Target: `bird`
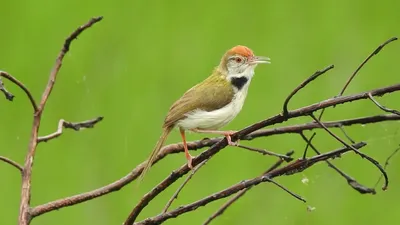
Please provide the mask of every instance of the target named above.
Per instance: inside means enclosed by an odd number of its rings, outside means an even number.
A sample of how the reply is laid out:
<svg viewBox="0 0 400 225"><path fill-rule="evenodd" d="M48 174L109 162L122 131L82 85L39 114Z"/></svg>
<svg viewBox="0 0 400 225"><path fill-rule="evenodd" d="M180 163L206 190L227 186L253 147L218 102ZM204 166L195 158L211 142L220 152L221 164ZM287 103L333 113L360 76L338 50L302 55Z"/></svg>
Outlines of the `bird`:
<svg viewBox="0 0 400 225"><path fill-rule="evenodd" d="M173 103L166 116L162 127L163 131L159 139L144 166L141 176L141 181L148 171L164 144L169 134L174 128L178 128L181 136L188 167L192 169L192 157L188 150L186 139L185 131L191 131L197 133L215 134L225 136L229 145L235 146L237 143L231 141L231 135L236 131L224 131L218 130L232 121L240 112L245 101L250 83L254 75L254 70L258 64L270 63L270 58L262 56L255 56L251 49L242 45L237 45L225 52L220 61L219 65L215 68L210 76L185 92L182 97Z"/></svg>

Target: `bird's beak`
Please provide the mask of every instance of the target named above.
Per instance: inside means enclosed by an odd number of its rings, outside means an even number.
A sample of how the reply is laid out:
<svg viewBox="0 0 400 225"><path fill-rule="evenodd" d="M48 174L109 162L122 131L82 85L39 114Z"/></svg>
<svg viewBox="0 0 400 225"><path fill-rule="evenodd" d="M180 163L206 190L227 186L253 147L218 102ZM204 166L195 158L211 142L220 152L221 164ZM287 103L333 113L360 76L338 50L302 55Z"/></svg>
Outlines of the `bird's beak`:
<svg viewBox="0 0 400 225"><path fill-rule="evenodd" d="M249 60L249 64L260 64L264 63L269 64L270 62L270 58L262 56L255 56Z"/></svg>

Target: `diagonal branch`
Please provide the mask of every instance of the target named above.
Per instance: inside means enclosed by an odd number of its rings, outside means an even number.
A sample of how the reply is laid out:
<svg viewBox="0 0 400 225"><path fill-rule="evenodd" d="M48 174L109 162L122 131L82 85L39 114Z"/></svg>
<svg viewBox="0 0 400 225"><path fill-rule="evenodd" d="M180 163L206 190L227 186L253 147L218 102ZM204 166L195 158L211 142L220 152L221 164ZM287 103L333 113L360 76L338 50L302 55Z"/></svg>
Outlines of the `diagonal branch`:
<svg viewBox="0 0 400 225"><path fill-rule="evenodd" d="M23 90L27 96L30 101L35 113L38 111L38 108L36 103L31 93L23 83L18 80L8 73L4 71L0 71L0 77L3 77L9 80L13 83L15 84ZM12 100L14 96L10 93L6 94L5 92L6 96L9 95L7 99ZM3 93L5 90L4 88L4 90ZM0 86L2 86L1 84Z"/></svg>
<svg viewBox="0 0 400 225"><path fill-rule="evenodd" d="M14 167L19 170L22 175L23 169L23 167L21 165L14 161L6 157L0 156L0 161L2 161Z"/></svg>
<svg viewBox="0 0 400 225"><path fill-rule="evenodd" d="M62 119L59 122L57 131L48 135L40 137L39 136L37 140L39 144L41 142L46 142L53 139L58 137L62 134L63 130L63 128L67 128L72 129L76 131L78 131L84 128L92 128L95 126L94 125L103 120L103 117L97 117L97 118L81 122L74 123L66 121Z"/></svg>

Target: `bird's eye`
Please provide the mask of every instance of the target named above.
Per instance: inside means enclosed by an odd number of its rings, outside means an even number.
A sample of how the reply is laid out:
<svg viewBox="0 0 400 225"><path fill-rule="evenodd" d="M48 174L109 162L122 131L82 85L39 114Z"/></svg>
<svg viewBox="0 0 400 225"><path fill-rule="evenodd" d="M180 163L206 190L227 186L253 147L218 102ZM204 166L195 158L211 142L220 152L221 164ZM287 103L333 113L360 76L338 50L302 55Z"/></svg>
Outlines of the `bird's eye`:
<svg viewBox="0 0 400 225"><path fill-rule="evenodd" d="M237 64L238 63L241 63L242 62L242 58L238 57L237 56L235 60Z"/></svg>

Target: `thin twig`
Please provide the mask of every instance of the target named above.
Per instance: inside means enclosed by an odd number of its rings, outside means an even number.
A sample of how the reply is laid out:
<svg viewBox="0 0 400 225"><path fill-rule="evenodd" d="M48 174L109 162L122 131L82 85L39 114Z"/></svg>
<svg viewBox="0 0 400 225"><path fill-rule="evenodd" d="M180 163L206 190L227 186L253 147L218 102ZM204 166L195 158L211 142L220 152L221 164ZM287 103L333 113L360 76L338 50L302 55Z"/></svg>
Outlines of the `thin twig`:
<svg viewBox="0 0 400 225"><path fill-rule="evenodd" d="M27 87L21 82L8 73L4 71L0 71L0 77L3 77L9 80L13 83L15 84L23 90L27 96L30 101L32 106L35 113L38 111L38 107L31 93Z"/></svg>
<svg viewBox="0 0 400 225"><path fill-rule="evenodd" d="M399 153L400 148L396 148L387 158L385 161L384 167L385 171L386 169L389 164L390 159L396 154L397 154L398 151ZM382 178L382 174L377 181L375 185L375 187L378 185Z"/></svg>
<svg viewBox="0 0 400 225"><path fill-rule="evenodd" d="M366 187L367 186L362 185L359 183L353 178L341 170L332 163L330 161L326 160L325 162L327 163L329 167L333 169L337 172L344 178L345 178L347 182L351 187L357 191L362 194L370 193L371 194L376 194L375 189ZM303 133L300 133L300 135L305 142L308 143L311 148L316 154L320 155L321 153L317 149L308 139Z"/></svg>
<svg viewBox="0 0 400 225"><path fill-rule="evenodd" d="M372 102L382 110L386 112L392 113L400 116L400 112L399 111L394 109L390 109L382 105L373 98L373 97L369 92L368 96Z"/></svg>
<svg viewBox="0 0 400 225"><path fill-rule="evenodd" d="M397 37L393 37L391 38L383 43L384 44L379 45L367 58L363 61L349 78L346 82L344 86L339 94L339 96L342 96L345 91L351 82L360 70L373 56L378 54L386 45L398 39Z"/></svg>
<svg viewBox="0 0 400 225"><path fill-rule="evenodd" d="M286 161L287 162L289 162L293 160L293 158L289 156L277 153L271 152L273 151L268 151L264 149L262 149L246 146L238 144L237 147L245 149L251 151L260 153L264 155L268 155L277 157Z"/></svg>
<svg viewBox="0 0 400 225"><path fill-rule="evenodd" d="M13 101L14 95L8 91L5 87L3 82L1 78L1 75L0 77L0 91L3 92L3 93L5 96L7 100L12 101Z"/></svg>
<svg viewBox="0 0 400 225"><path fill-rule="evenodd" d="M356 143L347 133L343 127L344 126L339 126L339 128L345 136L352 144ZM320 121L320 118L319 119Z"/></svg>
<svg viewBox="0 0 400 225"><path fill-rule="evenodd" d="M94 125L103 120L103 117L97 117L97 118L81 122L74 123L66 121L62 119L59 122L57 131L48 135L40 137L39 136L37 140L39 144L41 142L46 142L53 139L58 137L62 134L63 130L63 127L66 128L72 129L76 131L78 131L82 129L83 128L92 128L95 126Z"/></svg>
<svg viewBox="0 0 400 225"><path fill-rule="evenodd" d="M324 126L322 122L320 122L311 112L310 116L318 123L333 137L344 145L351 148L352 150L363 158L367 159L369 161L378 168L384 177L385 178L385 182L383 188L382 186L382 190L386 190L388 186L389 180L388 182L388 177L385 171L379 163L379 162L365 154L360 152L358 149L348 144L339 137L332 132L326 127Z"/></svg>
<svg viewBox="0 0 400 225"><path fill-rule="evenodd" d="M334 68L334 65L330 65L322 70L319 70L305 80L298 86L293 90L285 100L283 106L283 114L284 116L288 114L288 105L291 99L297 92L303 88L309 83L316 79L317 78L321 75Z"/></svg>
<svg viewBox="0 0 400 225"><path fill-rule="evenodd" d="M315 156L305 160L298 160L279 169L273 170L262 176L257 177L252 179L243 181L225 189L194 202L187 205L181 206L174 210L164 213L158 215L153 217L148 218L140 222L135 223L135 225L142 225L159 224L171 218L175 218L183 214L194 210L201 206L205 206L211 202L230 196L240 191L249 187L257 185L264 182L269 182L275 177L283 175L292 174L299 172L313 165L318 162L324 161L333 158L352 150L350 149L352 148L344 147L339 149L320 155ZM355 147L359 148L366 145L362 142L356 144ZM133 224L134 221L125 221L124 225L128 225Z"/></svg>
<svg viewBox="0 0 400 225"><path fill-rule="evenodd" d="M316 132L314 132L310 138L311 139L307 139L306 144L306 145L303 155L302 159L306 159L307 155L307 151L312 142L312 141L316 135ZM300 135L305 137L305 136L301 131Z"/></svg>
<svg viewBox="0 0 400 225"><path fill-rule="evenodd" d="M19 163L18 163L6 157L2 156L0 156L0 161L2 161L14 167L20 171L22 174L23 168Z"/></svg>
<svg viewBox="0 0 400 225"><path fill-rule="evenodd" d="M171 205L175 199L177 199L179 194L184 187L190 180L193 176L202 166L206 164L208 160L205 160L196 166L185 180L176 191L167 203L162 212L165 213Z"/></svg>

